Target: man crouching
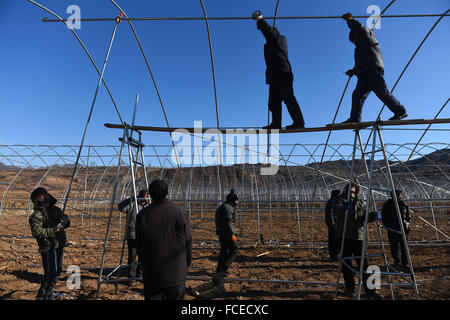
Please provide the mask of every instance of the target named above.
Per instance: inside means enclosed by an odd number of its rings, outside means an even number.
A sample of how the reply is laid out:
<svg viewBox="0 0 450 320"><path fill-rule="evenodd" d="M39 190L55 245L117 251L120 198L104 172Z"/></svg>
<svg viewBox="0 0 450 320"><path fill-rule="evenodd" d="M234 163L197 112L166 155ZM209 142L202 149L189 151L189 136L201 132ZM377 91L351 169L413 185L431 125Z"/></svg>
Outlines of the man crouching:
<svg viewBox="0 0 450 320"><path fill-rule="evenodd" d="M66 246L66 235L64 229L70 227L70 222L68 216L64 214L60 208L55 205L57 201L53 196L48 193L46 189L39 187L31 193L30 198L34 205L34 211L29 219L32 235L37 241L42 259L42 263L44 271L44 277L35 300L55 300L53 292L58 279L62 271L63 248Z"/></svg>

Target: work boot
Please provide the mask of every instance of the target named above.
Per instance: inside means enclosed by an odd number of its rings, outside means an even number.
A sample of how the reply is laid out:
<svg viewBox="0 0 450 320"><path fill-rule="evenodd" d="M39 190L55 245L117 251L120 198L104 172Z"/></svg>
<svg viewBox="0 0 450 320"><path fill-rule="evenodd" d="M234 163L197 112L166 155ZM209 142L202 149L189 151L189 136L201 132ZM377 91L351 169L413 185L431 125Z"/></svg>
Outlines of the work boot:
<svg viewBox="0 0 450 320"><path fill-rule="evenodd" d="M361 121L354 120L350 118L345 121L340 124L353 123L358 123Z"/></svg>
<svg viewBox="0 0 450 320"><path fill-rule="evenodd" d="M304 123L294 123L296 122L292 123L291 125L286 126L286 129L301 129L305 128Z"/></svg>
<svg viewBox="0 0 450 320"><path fill-rule="evenodd" d="M404 118L408 117L408 113L405 111L404 113L399 115L395 115L388 120L400 120Z"/></svg>
<svg viewBox="0 0 450 320"><path fill-rule="evenodd" d="M50 288L52 289L48 290L44 300L56 300L54 293L54 288Z"/></svg>
<svg viewBox="0 0 450 320"><path fill-rule="evenodd" d="M46 283L42 283L40 287L37 294L36 299L37 300L45 300L47 292L46 291L47 285Z"/></svg>
<svg viewBox="0 0 450 320"><path fill-rule="evenodd" d="M367 290L366 293L370 299L377 300L382 300L385 298L375 289L371 290Z"/></svg>
<svg viewBox="0 0 450 320"><path fill-rule="evenodd" d="M267 126L264 126L261 128L266 129L281 129L281 125L279 124L275 124L271 123L271 124Z"/></svg>
<svg viewBox="0 0 450 320"><path fill-rule="evenodd" d="M355 297L354 288L345 288L344 292L343 293L344 296L349 297Z"/></svg>

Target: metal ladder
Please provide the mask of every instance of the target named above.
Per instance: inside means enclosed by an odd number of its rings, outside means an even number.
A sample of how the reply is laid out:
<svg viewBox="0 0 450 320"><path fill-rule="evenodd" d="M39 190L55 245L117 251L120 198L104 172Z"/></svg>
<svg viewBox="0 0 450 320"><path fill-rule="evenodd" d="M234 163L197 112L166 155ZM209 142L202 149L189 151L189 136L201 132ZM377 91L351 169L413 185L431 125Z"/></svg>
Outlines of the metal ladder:
<svg viewBox="0 0 450 320"><path fill-rule="evenodd" d="M373 178L375 153L382 152L386 168L388 184L390 189L383 191L395 193L395 184L392 175L388 158L379 123L376 123L373 128L372 152L368 152L371 156L369 169L365 160L366 154L362 145L359 130L355 130L351 168L347 198L348 203L350 199L350 186L353 181L354 175L354 167L357 141L360 145L366 174L369 180L369 184L367 192L365 213L364 232L361 256L343 257L344 244L349 210L346 209L344 221L344 227L339 258L339 268L336 285L336 297L338 292L340 277L343 263L358 277L358 283L357 300L361 299L361 293L363 274L376 274L388 276L390 291L392 300L394 300L393 283L391 281L391 276L399 276L407 281L407 286L411 287L417 299L419 299L418 287L414 271L407 239L403 225L403 223L399 223L401 229L400 231L406 252L409 266L409 273L401 273L390 265L387 260L381 229L389 229L386 227L382 227L377 220L376 222L382 250L381 254L366 255L368 232L368 226L369 208L372 200L373 209L377 210L373 193L375 190L372 185ZM386 271L372 272L367 272L364 268L364 260L367 258L383 256ZM349 266L346 261L350 259L360 259L359 270L354 269ZM397 199L394 195L393 199L397 216L400 222L402 221ZM376 139L378 135L380 145L380 149L376 150Z"/></svg>
<svg viewBox="0 0 450 320"><path fill-rule="evenodd" d="M138 207L138 192L139 186L138 173L139 169L138 166L142 167L143 175L143 179L145 183L145 188L148 188L148 181L143 150L145 146L142 142L142 132L134 128L134 124L136 113L137 105L139 98L137 94L133 116L132 124L130 125L124 122L123 138L119 138L121 145L116 173L113 186L113 191L109 214L105 239L103 248L102 257L96 293L96 299L98 299L101 283L114 283L116 293L118 288L118 283L134 280L139 280L139 278L120 278L121 269L125 267L129 267L129 265L122 265L125 245L125 242L127 238L127 234L125 231L122 241L122 245L120 259L118 266L113 269L110 273L103 278L104 267L111 227L112 218L112 214L114 210L117 188L119 183L120 169L123 161L122 160L123 150L126 145L128 152L128 164L131 175L131 201L134 201L134 207L136 211ZM126 221L125 228L127 228L130 214L128 214ZM135 131L138 135L138 139L133 139L133 134Z"/></svg>

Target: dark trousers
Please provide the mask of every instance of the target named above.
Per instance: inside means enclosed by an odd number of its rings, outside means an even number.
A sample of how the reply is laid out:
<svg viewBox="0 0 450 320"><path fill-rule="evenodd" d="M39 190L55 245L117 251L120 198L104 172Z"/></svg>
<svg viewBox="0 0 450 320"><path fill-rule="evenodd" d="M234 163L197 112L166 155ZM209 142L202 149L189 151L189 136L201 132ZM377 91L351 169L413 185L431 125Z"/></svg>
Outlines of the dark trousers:
<svg viewBox="0 0 450 320"><path fill-rule="evenodd" d="M134 239L127 239L128 255L128 263L129 267L128 276L131 277L141 277L142 275L142 269L140 263L139 265L137 261L136 240Z"/></svg>
<svg viewBox="0 0 450 320"><path fill-rule="evenodd" d="M232 263L235 258L237 254L238 248L235 242L233 242L230 235L219 235L220 247L220 252L218 260L218 263L216 271L217 273L221 273L226 272Z"/></svg>
<svg viewBox="0 0 450 320"><path fill-rule="evenodd" d="M336 229L337 228L328 226L328 247L330 258L335 258L338 256L339 250L340 249L339 246L337 239L336 233Z"/></svg>
<svg viewBox="0 0 450 320"><path fill-rule="evenodd" d="M58 249L50 249L44 252L41 252L42 262L44 273L43 280L40 287L38 292L37 299L43 299L45 300L54 298L53 295L54 288L57 282L58 278L62 272L63 248Z"/></svg>
<svg viewBox="0 0 450 320"><path fill-rule="evenodd" d="M343 258L348 257L357 256L361 256L362 250L363 240L357 240L345 239L344 243L343 254ZM355 274L344 264L342 266L343 277L344 275L345 288L350 290L354 290L355 282L354 278ZM347 259L343 260L353 269L353 260L356 260L357 268L356 270L359 272L361 258L354 259ZM367 283L368 275L365 273L363 273L362 282L363 280L363 286L367 291ZM368 265L367 257L366 259L365 257L363 267L364 271L368 270L367 269ZM338 241L339 245L341 242L341 238Z"/></svg>
<svg viewBox="0 0 450 320"><path fill-rule="evenodd" d="M363 104L372 90L382 102L396 115L400 115L406 112L405 108L393 94L388 89L385 80L383 70L377 68L368 71L363 75L359 77L356 87L352 95L352 108L350 118L354 121L361 121L361 116Z"/></svg>
<svg viewBox="0 0 450 320"><path fill-rule="evenodd" d="M145 300L184 300L185 292L185 282L182 283L176 286L165 287L161 288L154 288L144 282L144 290Z"/></svg>
<svg viewBox="0 0 450 320"><path fill-rule="evenodd" d="M390 246L392 258L394 259L394 264L399 265L400 265L399 253L398 252L400 246L401 256L401 261L404 266L408 264L407 255L405 245L402 238L402 235L389 231L388 232L388 238Z"/></svg>
<svg viewBox="0 0 450 320"><path fill-rule="evenodd" d="M281 82L277 83L270 84L269 89L269 100L268 105L270 110L272 114L272 125L281 127L282 123L282 102L284 102L292 119L295 124L304 124L304 119L299 105L294 95L293 87L291 82Z"/></svg>

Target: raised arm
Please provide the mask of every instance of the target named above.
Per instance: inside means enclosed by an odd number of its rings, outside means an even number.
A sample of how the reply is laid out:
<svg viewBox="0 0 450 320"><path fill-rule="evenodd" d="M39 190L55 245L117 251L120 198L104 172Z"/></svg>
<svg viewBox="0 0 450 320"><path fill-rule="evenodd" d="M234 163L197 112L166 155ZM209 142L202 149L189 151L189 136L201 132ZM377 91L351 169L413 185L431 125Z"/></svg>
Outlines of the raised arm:
<svg viewBox="0 0 450 320"><path fill-rule="evenodd" d="M348 26L355 35L356 37L361 38L368 37L368 33L369 31L365 28L363 24L362 24L358 21L354 19L353 18L351 13L347 13L342 16L342 17L347 23Z"/></svg>
<svg viewBox="0 0 450 320"><path fill-rule="evenodd" d="M268 42L275 42L279 40L280 34L276 29L276 28L272 27L268 24L266 20L264 20L261 11L257 11L253 13L252 17L257 23L257 27L262 33Z"/></svg>

